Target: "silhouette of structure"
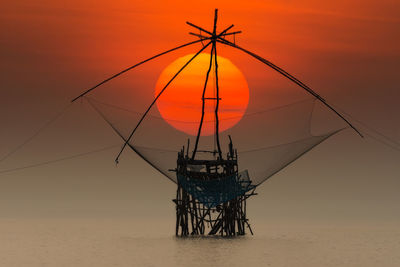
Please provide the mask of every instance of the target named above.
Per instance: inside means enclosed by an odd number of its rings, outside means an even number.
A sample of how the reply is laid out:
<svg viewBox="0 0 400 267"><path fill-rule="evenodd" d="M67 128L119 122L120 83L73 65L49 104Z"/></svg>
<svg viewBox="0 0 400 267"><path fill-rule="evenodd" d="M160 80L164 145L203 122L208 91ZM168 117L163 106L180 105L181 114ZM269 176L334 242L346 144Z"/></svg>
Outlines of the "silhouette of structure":
<svg viewBox="0 0 400 267"><path fill-rule="evenodd" d="M241 33L241 31L231 31L233 24L219 33L217 31L218 10L216 9L214 15L213 29L209 31L190 22L186 23L200 32L199 34L190 32L200 40L187 43L151 57L118 73L87 90L71 101L77 100L101 85L142 64L173 51L197 43L202 43L203 47L184 64L155 97L150 105L142 115L129 135L122 134L113 123L109 122L105 115L94 106L92 100L89 101L124 141L123 146L116 158L116 163L127 145L140 156L166 176L170 177L164 167L159 167L146 155L144 148L135 147L131 142L132 137L160 96L189 63L211 45L210 62L205 78L202 96L202 111L194 146L191 152L190 147L190 140L177 154L176 168L167 170L175 173L176 177L171 179L177 183L176 197L173 201L176 205L176 235L182 236L195 235L216 235L227 236L244 235L247 227L253 235L246 213L246 200L257 193L253 192L257 186L265 180L254 182L250 177L248 170L239 171L238 160L241 156L235 148L232 139L236 136L229 136L228 152L224 154L221 148L219 124L219 106L221 98L219 89L217 51L217 43L233 47L249 55L281 74L331 110L343 120L362 137L359 131L320 96L306 85L282 69L265 59L239 46L234 42L228 41L225 37ZM319 137L313 137L307 140L303 139L294 143L285 144L279 148L286 153L277 166L272 166L268 172L262 172L265 176L269 177L336 132ZM213 149L200 149L199 143L204 122L205 106L207 101L214 101L215 106L214 115L214 144ZM214 74L215 97L205 97L210 75L213 69ZM297 150L290 157L285 155L292 148ZM254 161L263 154L254 154ZM278 155L277 151L272 151L272 155Z"/></svg>
<svg viewBox="0 0 400 267"><path fill-rule="evenodd" d="M189 155L189 141L186 152L184 146L178 154L176 173L178 182L177 197L173 200L176 204L176 235L204 235L208 227L208 235L219 234L223 236L244 235L246 226L251 230L246 214L246 199L253 195L255 187L251 184L251 180L244 173L238 174L237 150L235 150L230 135L229 151L225 159L222 153L219 135L219 119L218 115L220 98L218 78L217 41L218 36L216 32L217 22L217 10L215 10L213 31L210 35L212 45L209 66L206 76L202 96L202 113L192 155ZM215 101L215 120L214 135L215 145L214 150L198 150L198 146L204 119L206 101ZM213 64L215 72L215 98L205 98L208 80ZM204 153L209 155L208 159L196 159L197 153ZM202 39L207 38L202 35L196 35ZM196 28L200 28L191 23L187 23ZM251 189L251 193L246 193Z"/></svg>
<svg viewBox="0 0 400 267"><path fill-rule="evenodd" d="M196 149L193 152L193 156L189 157L189 143L186 152L184 146L178 154L177 167L175 170L177 174L178 184L177 194L174 200L176 204L176 235L186 236L187 235L202 235L206 233L206 229L209 229L208 235L212 235L219 234L223 236L244 235L247 226L252 234L252 232L246 216L246 201L250 196L254 195L255 186L251 184L251 180L246 172L238 173L237 151L233 149L232 140L229 145L229 151L225 160L219 151L200 151L204 153L219 154L215 159L195 159Z"/></svg>

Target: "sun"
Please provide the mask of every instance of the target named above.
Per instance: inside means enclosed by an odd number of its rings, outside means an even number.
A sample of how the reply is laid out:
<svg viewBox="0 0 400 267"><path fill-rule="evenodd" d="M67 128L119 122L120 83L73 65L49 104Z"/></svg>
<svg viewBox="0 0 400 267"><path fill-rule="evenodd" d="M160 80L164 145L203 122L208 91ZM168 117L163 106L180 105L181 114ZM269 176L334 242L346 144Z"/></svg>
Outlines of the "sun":
<svg viewBox="0 0 400 267"><path fill-rule="evenodd" d="M176 129L191 135L197 135L198 128L201 117L202 103L202 96L206 74L209 66L210 58L210 54L205 53L201 53L187 66L163 93L157 102L157 107L163 119ZM217 55L218 67L218 78L220 102L218 115L219 117L219 131L222 132L232 127L239 122L246 110L249 100L249 90L247 82L243 74L229 59ZM194 54L189 54L175 60L164 69L157 80L155 88L155 96L159 93L172 77ZM212 135L215 131L215 100L208 99L205 103L205 113L201 136ZM214 65L210 74L206 91L205 98L215 98L215 72Z"/></svg>

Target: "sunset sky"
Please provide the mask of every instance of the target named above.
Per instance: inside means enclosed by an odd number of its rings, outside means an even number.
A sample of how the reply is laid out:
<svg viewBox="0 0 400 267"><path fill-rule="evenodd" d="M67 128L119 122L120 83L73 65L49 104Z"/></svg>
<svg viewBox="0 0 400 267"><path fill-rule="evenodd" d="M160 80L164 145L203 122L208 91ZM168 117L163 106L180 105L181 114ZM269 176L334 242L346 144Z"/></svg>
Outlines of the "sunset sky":
<svg viewBox="0 0 400 267"><path fill-rule="evenodd" d="M0 133L0 158L16 148L83 91L105 78L137 62L162 51L195 39L187 33L193 30L184 22L188 21L211 28L214 8L219 8L219 26L224 28L233 23L236 29L244 32L235 38L238 44L272 61L307 84L335 106L349 114L355 119L395 141L400 142L399 72L400 68L400 2L395 0L369 1L170 1L21 1L2 2L0 10L0 65L1 77L0 104L2 129ZM22 149L0 164L0 208L1 216L139 216L154 216L146 207L161 210L161 216L173 218L172 199L176 187L132 153L127 151L124 162L115 169L114 158L119 149L120 141L102 120L85 107L79 107L48 135L36 136L36 149L25 153ZM278 219L342 219L399 221L400 145L395 150L369 137L381 137L354 121L367 136L363 140L349 129L323 143L259 188L260 195L250 202L253 213L260 217L272 217ZM5 173L1 171L28 164L46 154L57 158L112 145L117 147L99 153L40 167ZM144 68L144 75L156 80L160 73ZM237 62L240 66L246 75L246 62ZM70 141L70 136L80 137L78 144ZM195 44L192 54L202 46ZM137 211L136 215L130 214L134 207ZM71 126L68 131L61 127Z"/></svg>
<svg viewBox="0 0 400 267"><path fill-rule="evenodd" d="M185 70L162 95L157 102L157 107L161 114L172 126L193 136L197 135L202 103L201 98L205 81L205 76L210 64L210 54L206 53L201 53ZM246 79L241 71L228 59L218 56L219 74L219 98L224 98L220 102L219 107L220 131L230 128L238 122L245 112L249 101L249 89ZM190 54L179 58L164 69L157 81L155 88L155 95L159 94L165 85L171 78L194 54ZM215 103L214 99L208 99L205 103L204 125L201 134L204 135L212 135L214 132L214 117ZM214 69L209 75L209 79L205 93L205 98L216 98ZM188 124L176 123L176 120L180 121L193 122Z"/></svg>

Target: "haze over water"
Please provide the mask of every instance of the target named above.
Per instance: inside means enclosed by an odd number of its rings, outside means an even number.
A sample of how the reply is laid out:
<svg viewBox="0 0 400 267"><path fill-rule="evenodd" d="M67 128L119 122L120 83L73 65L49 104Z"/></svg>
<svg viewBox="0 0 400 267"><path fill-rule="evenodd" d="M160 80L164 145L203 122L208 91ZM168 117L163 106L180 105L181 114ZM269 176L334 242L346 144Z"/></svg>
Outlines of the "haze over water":
<svg viewBox="0 0 400 267"><path fill-rule="evenodd" d="M256 235L232 239L206 238L174 238L175 212L172 200L177 186L158 173L132 152L125 151L117 169L113 162L122 142L98 116L78 102L70 119L54 125L53 134L37 136L31 150L21 150L0 164L0 171L113 145L115 149L45 166L0 174L0 266L259 266L400 266L400 205L399 152L371 138L362 139L348 129L329 139L277 174L257 189L258 195L248 201L248 217ZM201 5L184 1L71 1L4 1L0 13L0 67L2 75L0 94L1 123L0 140L0 158L17 147L84 89L109 75L146 57L192 39L185 21L189 20L202 25L211 25L216 1L202 1ZM400 8L398 0L360 1L310 1L219 1L220 21L224 26L232 23L244 33L236 39L238 43L268 58L309 85L329 101L374 129L396 140L400 140L398 71L400 67ZM144 69L149 77L158 77L159 73Z"/></svg>
<svg viewBox="0 0 400 267"><path fill-rule="evenodd" d="M30 170L29 175L3 175L0 207L3 212L0 221L0 266L212 266L398 266L400 262L400 230L396 214L391 214L390 207L386 212L370 204L369 211L363 211L355 199L341 203L340 198L349 199L345 192L339 197L320 197L318 202L314 201L315 189L319 189L327 196L331 194L323 185L327 180L305 185L309 180L297 166L289 167L286 171L257 189L259 194L248 201L248 216L255 235L235 238L178 238L174 237L175 217L175 208L171 200L175 195L176 186L144 163L136 165L124 164L116 168L105 160L100 168L104 175L86 179L74 176L81 161L70 161L68 171L52 177L45 174L57 170L57 166ZM128 153L127 158L134 159L138 156ZM143 182L137 184L138 177L143 177ZM311 152L310 157L319 155ZM94 168L95 163L87 163ZM7 193L4 189L8 189L12 194Z"/></svg>
<svg viewBox="0 0 400 267"><path fill-rule="evenodd" d="M305 224L272 223L260 220L254 222L255 236L247 236L234 238L205 237L201 238L176 238L173 234L173 221L141 221L129 219L36 219L22 220L8 219L0 221L1 251L0 262L1 266L162 266L367 266L398 266L400 262L400 229L396 226L359 225Z"/></svg>

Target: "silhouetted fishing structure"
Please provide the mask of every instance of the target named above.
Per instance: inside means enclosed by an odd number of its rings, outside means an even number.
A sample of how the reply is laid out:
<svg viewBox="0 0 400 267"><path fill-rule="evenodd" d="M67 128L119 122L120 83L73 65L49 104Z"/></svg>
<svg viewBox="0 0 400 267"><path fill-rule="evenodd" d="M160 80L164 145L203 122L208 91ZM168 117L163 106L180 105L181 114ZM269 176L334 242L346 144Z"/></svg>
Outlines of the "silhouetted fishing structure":
<svg viewBox="0 0 400 267"><path fill-rule="evenodd" d="M231 42L226 37L241 33L241 31L231 31L233 24L220 32L217 31L218 12L216 8L214 16L213 30L207 30L190 22L186 23L201 33L189 33L199 39L168 50L140 62L116 74L87 90L72 100L72 103L97 88L124 73L161 56L176 50L198 43L202 43L202 48L189 59L171 78L159 92L141 116L137 117L137 123L127 136L123 134L118 128L101 110L95 100L88 98L89 103L96 109L125 142L115 160L118 163L120 157L126 146L130 148L154 167L177 184L176 198L173 200L176 206L176 226L175 233L180 236L197 235L216 235L227 236L244 235L247 228L253 235L246 213L246 200L255 194L255 187L321 142L338 131L334 131L317 137L310 134L305 138L266 148L254 147L240 152L236 149L233 141L237 136L228 134L224 135L225 141L221 142L219 111L221 98L219 86L217 44L221 44L232 47L245 53L282 75L304 90L316 100L332 111L344 121L361 136L363 135L345 118L312 89L284 70L256 54L237 45L235 41ZM158 164L158 160L168 160L157 154L157 160L152 160L153 154L158 153L155 148L140 146L136 146L131 140L150 111L159 98L175 79L196 57L211 46L209 65L205 78L201 100L202 104L201 117L197 127L197 132L192 151L190 145L190 137L185 145L177 153L176 167L171 166L166 170L167 164ZM204 125L205 107L208 102L214 102L214 121L213 146L205 148L199 145ZM206 97L206 90L211 74L214 78L215 97ZM256 123L253 130L250 126L247 133L249 140L257 127ZM267 166L264 162L269 158L280 158ZM164 152L163 157L172 157L169 150L157 149ZM228 140L228 147L225 153L222 144ZM249 168L241 169L240 159L243 154L243 165ZM312 116L312 110L307 112L307 116ZM304 104L299 102L295 105Z"/></svg>

